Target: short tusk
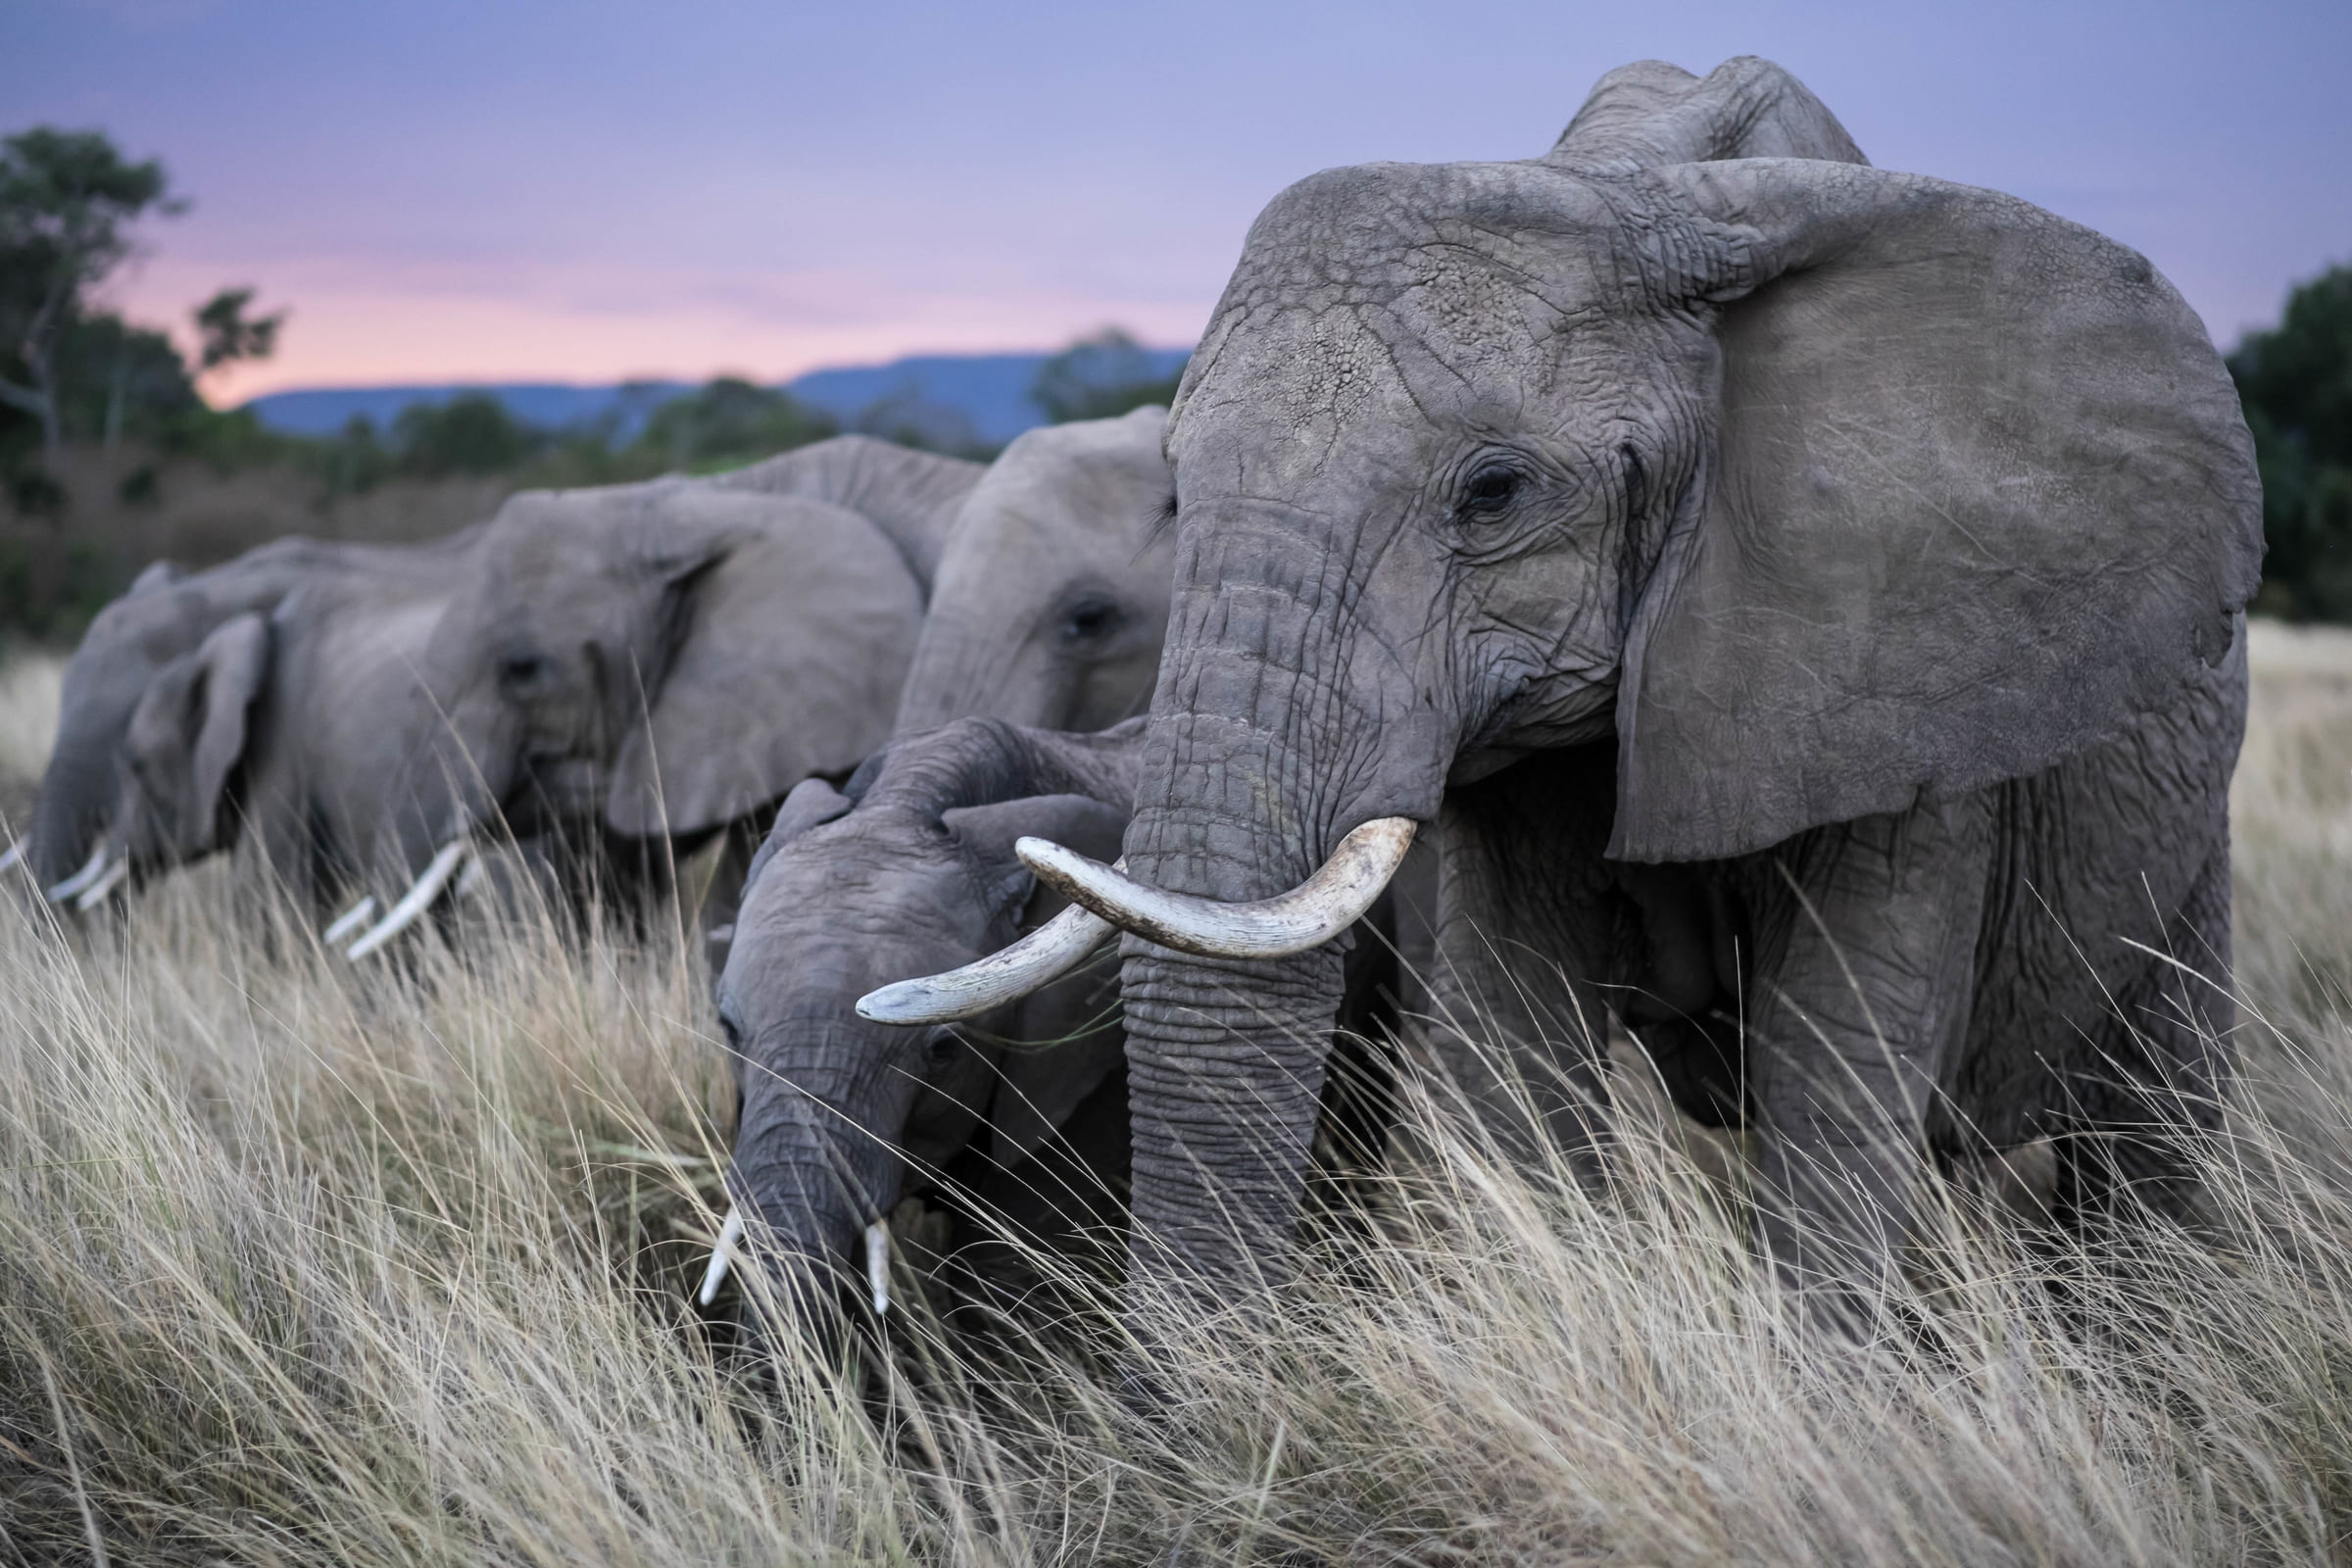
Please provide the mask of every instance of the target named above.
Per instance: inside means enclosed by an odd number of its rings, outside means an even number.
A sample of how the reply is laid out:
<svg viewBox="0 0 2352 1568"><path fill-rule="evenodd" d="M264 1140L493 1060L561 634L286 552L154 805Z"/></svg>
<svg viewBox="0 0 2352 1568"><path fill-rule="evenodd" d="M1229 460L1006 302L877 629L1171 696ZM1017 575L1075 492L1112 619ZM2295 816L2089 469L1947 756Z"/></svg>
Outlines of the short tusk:
<svg viewBox="0 0 2352 1568"><path fill-rule="evenodd" d="M458 838L445 845L386 917L348 949L346 956L355 962L373 954L421 917L457 872L471 849L469 839Z"/></svg>
<svg viewBox="0 0 2352 1568"><path fill-rule="evenodd" d="M945 1023L972 1017L1027 996L1081 965L1117 928L1092 911L1074 905L1027 936L975 962L939 975L898 982L869 992L857 1003L857 1013L870 1021L906 1025Z"/></svg>
<svg viewBox="0 0 2352 1568"><path fill-rule="evenodd" d="M24 852L24 841L21 839L10 845L4 854L0 854L0 875L17 867L23 862Z"/></svg>
<svg viewBox="0 0 2352 1568"><path fill-rule="evenodd" d="M739 1208L731 1204L723 1224L697 1297L698 1304L707 1308L712 1304L731 1268L734 1249L739 1245L745 1233L745 1223Z"/></svg>
<svg viewBox="0 0 2352 1568"><path fill-rule="evenodd" d="M478 855L469 859L464 872L459 878L451 896L462 901L479 894L486 884L488 875L485 860Z"/></svg>
<svg viewBox="0 0 2352 1568"><path fill-rule="evenodd" d="M889 1257L890 1236L886 1220L877 1219L866 1227L864 1234L866 1270L871 1293L872 1307L877 1316L886 1315L889 1305Z"/></svg>
<svg viewBox="0 0 2352 1568"><path fill-rule="evenodd" d="M79 895L74 906L77 913L88 913L101 906L115 888L124 880L128 872L127 857L119 857L111 860L100 877Z"/></svg>
<svg viewBox="0 0 2352 1568"><path fill-rule="evenodd" d="M77 896L104 874L109 862L109 850L102 840L86 863L71 876L47 890L47 898L54 903L64 903Z"/></svg>
<svg viewBox="0 0 2352 1568"><path fill-rule="evenodd" d="M1411 818L1392 816L1363 823L1346 836L1321 868L1294 890L1267 900L1232 904L1150 888L1109 867L1042 838L1021 838L1014 847L1021 859L1045 882L1117 925L1161 946L1201 956L1251 958L1279 957L1309 950L1341 934L1376 901L1408 851L1417 826Z"/></svg>
<svg viewBox="0 0 2352 1568"><path fill-rule="evenodd" d="M372 918L377 907L377 899L369 893L336 918L322 933L320 940L323 945L331 946L340 942L364 926Z"/></svg>

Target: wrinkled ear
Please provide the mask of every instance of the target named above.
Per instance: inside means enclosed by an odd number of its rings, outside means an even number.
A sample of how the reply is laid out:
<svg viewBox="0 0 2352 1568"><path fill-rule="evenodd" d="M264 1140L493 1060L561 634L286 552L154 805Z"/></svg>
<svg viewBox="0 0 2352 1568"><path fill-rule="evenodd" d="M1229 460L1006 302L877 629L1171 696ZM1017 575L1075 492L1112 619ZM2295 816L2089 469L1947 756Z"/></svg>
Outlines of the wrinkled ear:
<svg viewBox="0 0 2352 1568"><path fill-rule="evenodd" d="M866 519L829 505L791 498L710 497L747 510L759 522L681 579L670 656L645 724L623 743L606 813L614 831L633 836L693 833L723 824L775 800L809 775L847 772L885 739L919 627L922 604L914 579L896 550Z"/></svg>
<svg viewBox="0 0 2352 1568"><path fill-rule="evenodd" d="M942 823L958 844L991 895L992 919L1001 914L1018 917L1036 884L1015 854L1014 845L1023 835L1047 838L1106 861L1117 858L1130 812L1082 795L1058 793L951 809L942 814Z"/></svg>
<svg viewBox="0 0 2352 1568"><path fill-rule="evenodd" d="M1618 68L1602 77L1544 162L1561 168L1659 167L1711 160L1796 157L1866 165L1868 161L1828 108L1792 74L1770 61L1746 55L1725 62L1703 79L1663 61L1642 61Z"/></svg>
<svg viewBox="0 0 2352 1568"><path fill-rule="evenodd" d="M230 777L242 758L247 743L249 712L267 677L270 654L270 630L260 614L248 612L230 618L208 635L195 654L200 685L192 697L194 724L192 771L196 819L208 848L217 829Z"/></svg>
<svg viewBox="0 0 2352 1568"><path fill-rule="evenodd" d="M1931 179L1814 161L1753 160L1667 169L1657 178L1709 224L1739 297L1720 314L1721 392L1717 436L1632 623L1619 707L1620 781L1613 857L1643 861L1715 858L1758 850L1806 828L1947 797L2044 769L2173 702L2200 664L2222 660L2259 576L2260 490L2235 392L2198 318L2137 253L2013 198Z"/></svg>
<svg viewBox="0 0 2352 1568"><path fill-rule="evenodd" d="M854 802L820 778L808 778L796 785L782 804L768 834L751 861L737 900L739 906L748 901L752 888L768 861L791 842L818 826L846 815L852 809Z"/></svg>

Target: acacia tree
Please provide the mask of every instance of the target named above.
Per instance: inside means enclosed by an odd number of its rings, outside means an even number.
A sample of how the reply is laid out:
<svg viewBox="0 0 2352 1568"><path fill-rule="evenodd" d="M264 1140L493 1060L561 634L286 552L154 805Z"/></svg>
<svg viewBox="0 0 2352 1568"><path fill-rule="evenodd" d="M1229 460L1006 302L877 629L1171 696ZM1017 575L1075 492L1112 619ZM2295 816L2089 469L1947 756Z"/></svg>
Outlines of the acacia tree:
<svg viewBox="0 0 2352 1568"><path fill-rule="evenodd" d="M0 140L0 345L12 350L24 380L0 375L0 400L39 419L45 451L56 455L63 441L57 369L58 342L69 324L80 315L88 291L129 254L128 225L150 211L172 214L184 208L169 194L168 178L159 161L128 162L103 133L38 126Z"/></svg>

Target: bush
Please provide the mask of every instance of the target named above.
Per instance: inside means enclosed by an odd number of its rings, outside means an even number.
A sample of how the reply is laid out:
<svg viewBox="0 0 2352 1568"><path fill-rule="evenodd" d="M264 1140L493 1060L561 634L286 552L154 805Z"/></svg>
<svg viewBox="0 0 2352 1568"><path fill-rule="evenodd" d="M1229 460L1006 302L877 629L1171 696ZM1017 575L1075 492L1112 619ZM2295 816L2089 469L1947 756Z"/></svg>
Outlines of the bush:
<svg viewBox="0 0 2352 1568"><path fill-rule="evenodd" d="M2229 359L2255 441L2263 484L2266 558L2263 608L2297 618L2352 620L2352 266L2339 266L2293 289L2278 326L2247 335Z"/></svg>

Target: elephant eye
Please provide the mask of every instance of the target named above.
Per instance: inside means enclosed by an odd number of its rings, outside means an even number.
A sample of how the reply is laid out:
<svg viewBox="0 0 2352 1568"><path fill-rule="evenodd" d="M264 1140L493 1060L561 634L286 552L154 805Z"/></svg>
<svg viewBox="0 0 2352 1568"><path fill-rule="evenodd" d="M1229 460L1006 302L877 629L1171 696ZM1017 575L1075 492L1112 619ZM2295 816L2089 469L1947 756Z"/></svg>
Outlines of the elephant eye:
<svg viewBox="0 0 2352 1568"><path fill-rule="evenodd" d="M1524 479L1519 469L1509 464L1490 462L1474 469L1464 483L1454 513L1455 519L1466 522L1483 522L1498 517L1508 510L1520 491Z"/></svg>
<svg viewBox="0 0 2352 1568"><path fill-rule="evenodd" d="M740 1054L742 1050L742 1032L738 1023L729 1013L722 1011L719 1016L719 1022L725 1045L730 1054Z"/></svg>
<svg viewBox="0 0 2352 1568"><path fill-rule="evenodd" d="M962 1044L960 1038L955 1030L943 1027L932 1034L927 1043L928 1064L934 1069L946 1067L954 1060Z"/></svg>
<svg viewBox="0 0 2352 1568"><path fill-rule="evenodd" d="M1082 644L1102 641L1117 629L1122 618L1118 605L1103 599L1087 599L1071 607L1065 612L1060 630L1061 639L1066 644Z"/></svg>

